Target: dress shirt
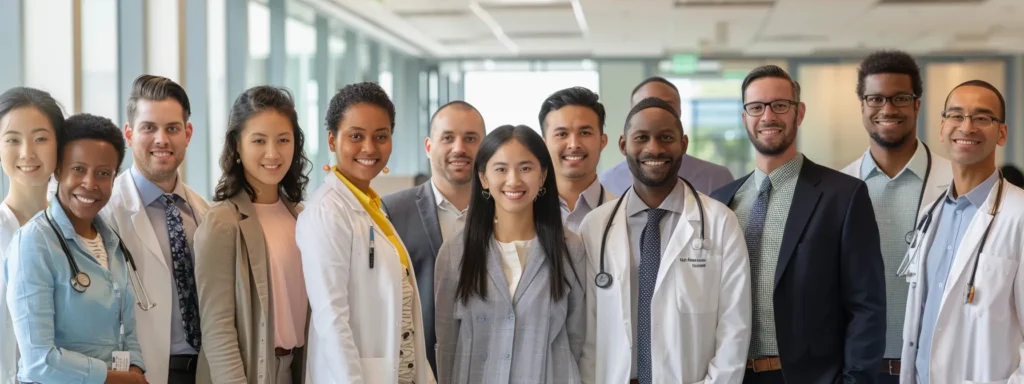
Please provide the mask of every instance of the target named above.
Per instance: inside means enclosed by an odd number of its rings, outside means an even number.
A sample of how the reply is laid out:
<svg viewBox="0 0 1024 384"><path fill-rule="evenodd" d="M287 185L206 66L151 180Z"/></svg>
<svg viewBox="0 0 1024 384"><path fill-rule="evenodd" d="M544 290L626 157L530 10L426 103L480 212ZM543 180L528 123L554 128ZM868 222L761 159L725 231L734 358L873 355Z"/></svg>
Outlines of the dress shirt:
<svg viewBox="0 0 1024 384"><path fill-rule="evenodd" d="M100 266L87 252L57 200L53 199L48 210L80 269L90 277L91 285L82 293L71 287L71 270L58 238L42 215L37 215L16 233L9 246L3 274L9 285L6 300L9 305L21 354L18 376L20 382L102 384L106 378L114 351L121 350L120 323L124 328L124 349L130 353L130 364L145 369L135 329L136 298L129 282L128 267L113 230L97 216L92 223L104 240L105 251L111 256L109 270Z"/></svg>
<svg viewBox="0 0 1024 384"><path fill-rule="evenodd" d="M466 214L468 207L460 211L451 203L447 200L432 181L431 179L430 183L434 194L435 202L437 206L437 214L441 231L442 241L446 240L451 236L461 231L465 227Z"/></svg>
<svg viewBox="0 0 1024 384"><path fill-rule="evenodd" d="M565 200L559 197L560 208L564 226L573 232L578 232L579 227L586 215L591 211L605 202L605 191L600 182L596 177L591 184L577 198L574 210L570 211Z"/></svg>
<svg viewBox="0 0 1024 384"><path fill-rule="evenodd" d="M747 179L737 192L730 208L734 210L742 228L745 232L749 225L752 210L762 184L769 178L772 185L760 246L760 273L756 275L752 274L752 299L763 301L760 306L756 305L753 314L753 327L752 332L761 336L752 340L748 357L753 358L777 356L777 344L776 329L772 299L774 291L774 277L781 250L781 245L797 182L805 157L800 154L768 174L759 169L755 168L752 176ZM754 340L761 340L763 345L755 345ZM758 310L759 307L771 310Z"/></svg>
<svg viewBox="0 0 1024 384"><path fill-rule="evenodd" d="M159 244L167 265L171 270L171 287L172 297L169 304L171 305L171 355L194 355L198 353L187 341L182 318L177 287L174 283L172 255L170 249L170 241L166 218L166 204L161 197L166 193L158 186L146 178L133 166L130 171L139 194ZM179 176L172 193L177 196L175 203L180 213L191 255L194 257L193 238L197 225L192 207L186 200L186 190Z"/></svg>
<svg viewBox="0 0 1024 384"><path fill-rule="evenodd" d="M497 242L500 248L501 260L501 264L511 297L515 297L515 293L518 285L528 261L529 248L533 239L522 241L514 241L509 243L501 242Z"/></svg>
<svg viewBox="0 0 1024 384"><path fill-rule="evenodd" d="M647 223L648 207L636 193L634 189L630 188L625 203L625 212L627 219L627 233L631 254L630 277L631 285L631 308L633 340L637 337L639 279L638 275L641 258L640 237ZM682 216L687 188L681 180L676 180L676 185L658 208L666 211L659 224L660 236L660 252L664 253L679 221ZM632 353L631 378L637 378L637 372L636 353Z"/></svg>
<svg viewBox="0 0 1024 384"><path fill-rule="evenodd" d="M931 202L919 202L928 165L924 145L919 144L915 153L905 167L892 178L888 177L877 165L869 151L865 152L861 165L860 174L868 189L880 234L881 248L885 273L887 316L886 347L884 357L888 359L900 359L902 350L902 333L908 294L908 284L904 278L898 276L897 271L907 250L906 233L913 230L919 209L919 204L925 205Z"/></svg>
<svg viewBox="0 0 1024 384"><path fill-rule="evenodd" d="M925 261L924 277L921 281L925 293L924 297L917 348L916 370L918 374L918 384L929 384L928 368L931 357L932 339L949 273L955 255L972 219L988 197L999 176L998 170L971 191L954 199L955 186L951 183L942 204L931 223L936 232Z"/></svg>

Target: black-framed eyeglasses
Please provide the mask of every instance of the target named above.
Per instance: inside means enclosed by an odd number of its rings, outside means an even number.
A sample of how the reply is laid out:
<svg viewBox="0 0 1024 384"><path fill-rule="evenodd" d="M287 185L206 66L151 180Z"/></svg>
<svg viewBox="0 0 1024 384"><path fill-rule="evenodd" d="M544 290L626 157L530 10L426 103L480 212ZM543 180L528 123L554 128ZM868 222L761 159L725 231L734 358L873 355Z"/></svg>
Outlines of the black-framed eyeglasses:
<svg viewBox="0 0 1024 384"><path fill-rule="evenodd" d="M861 98L868 107L877 108L883 107L887 102L891 103L894 107L906 107L912 105L917 98L917 96L912 94L901 94L889 97L880 95L866 95Z"/></svg>
<svg viewBox="0 0 1024 384"><path fill-rule="evenodd" d="M763 115L766 109L766 106L770 107L774 114L783 114L788 112L793 105L798 105L797 101L785 99L781 99L768 102L749 102L744 105L744 110L746 114L753 117L757 117Z"/></svg>
<svg viewBox="0 0 1024 384"><path fill-rule="evenodd" d="M968 119L970 119L972 125L977 128L982 128L982 129L991 127L995 123L1003 123L1003 121L988 114L978 114L970 115L957 112L944 111L942 115L944 121L949 121L953 127L959 127Z"/></svg>

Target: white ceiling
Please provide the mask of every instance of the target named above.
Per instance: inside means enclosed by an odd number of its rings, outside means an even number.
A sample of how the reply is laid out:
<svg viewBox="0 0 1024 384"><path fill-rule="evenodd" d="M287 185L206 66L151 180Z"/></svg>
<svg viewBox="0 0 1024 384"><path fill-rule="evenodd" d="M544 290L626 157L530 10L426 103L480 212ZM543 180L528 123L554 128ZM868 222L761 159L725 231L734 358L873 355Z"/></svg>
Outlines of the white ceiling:
<svg viewBox="0 0 1024 384"><path fill-rule="evenodd" d="M768 56L841 55L885 48L896 48L919 54L979 52L998 53L1024 52L1024 0L397 0L332 0L339 6L415 45L428 55L438 57L529 57L548 56L571 57L661 57L675 53L699 53L706 56Z"/></svg>

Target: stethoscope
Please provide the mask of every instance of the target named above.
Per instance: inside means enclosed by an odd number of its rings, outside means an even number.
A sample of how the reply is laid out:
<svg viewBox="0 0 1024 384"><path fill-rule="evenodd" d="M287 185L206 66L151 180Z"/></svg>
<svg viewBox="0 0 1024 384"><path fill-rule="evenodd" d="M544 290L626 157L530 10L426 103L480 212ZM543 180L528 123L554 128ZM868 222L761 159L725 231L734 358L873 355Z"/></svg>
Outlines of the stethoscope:
<svg viewBox="0 0 1024 384"><path fill-rule="evenodd" d="M91 279L88 274L81 270L72 255L70 249L61 232L54 222L48 210L44 214L46 220L56 236L65 255L69 264L72 276L70 280L72 288L77 292L84 293L91 284ZM134 278L134 282L131 284L135 293L139 307L144 311L151 309L157 305L151 302L138 274L136 265L131 254L125 246L116 231L112 231L118 239L118 247L123 254L126 261L131 269L130 278ZM139 291L141 285L141 296Z"/></svg>
<svg viewBox="0 0 1024 384"><path fill-rule="evenodd" d="M605 269L605 253L608 234L616 213L627 195L630 188L628 188L617 200L606 223L602 237L600 256L599 272L595 278L595 283L598 288L609 288L612 284L613 278ZM678 177L687 187L696 200L699 213L700 223L699 239L691 244L692 249L697 250L706 250L710 249L710 242L705 235L705 221L704 206L698 193L691 183L682 177ZM603 199L603 185L602 187L602 201Z"/></svg>
<svg viewBox="0 0 1024 384"><path fill-rule="evenodd" d="M921 143L925 149L927 160L927 166L920 191L919 196L916 212L920 212L925 192L928 187L928 183L932 165L932 155L928 146L922 142ZM905 234L905 241L909 246L913 241L915 229L913 228Z"/></svg>
<svg viewBox="0 0 1024 384"><path fill-rule="evenodd" d="M917 245L922 236L926 236L933 218L936 209L947 195L945 192L937 198L929 208L925 215L918 221L914 235L911 242L911 248L915 250L909 253L904 259L897 272L898 276L903 277L909 277L915 274L910 268L917 263L921 249ZM968 292L966 300L967 305L973 303L975 295L975 282L980 256L986 244L993 223L1001 205L1004 184L1004 180L1000 171L997 188L996 199L990 210L993 219L989 221L983 234L976 252L977 256L974 261L972 269L972 273L968 285Z"/></svg>

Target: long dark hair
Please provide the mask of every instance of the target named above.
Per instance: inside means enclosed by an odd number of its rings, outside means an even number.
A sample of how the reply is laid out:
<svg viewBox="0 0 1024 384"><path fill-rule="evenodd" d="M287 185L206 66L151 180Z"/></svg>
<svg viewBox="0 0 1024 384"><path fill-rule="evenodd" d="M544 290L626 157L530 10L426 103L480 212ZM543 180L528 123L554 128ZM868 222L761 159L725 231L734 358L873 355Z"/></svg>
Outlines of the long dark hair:
<svg viewBox="0 0 1024 384"><path fill-rule="evenodd" d="M552 298L558 301L568 293L568 283L565 267L569 259L552 161L541 136L534 130L526 126L502 125L486 136L481 143L476 157L471 200L464 232L464 250L457 290L457 298L465 304L472 296L487 297L487 254L493 235L496 204L493 200L484 198L480 175L484 173L489 159L503 146L513 139L524 145L539 161L541 169L547 173L543 186L545 193L537 198L533 205L535 231L551 271L550 280Z"/></svg>
<svg viewBox="0 0 1024 384"><path fill-rule="evenodd" d="M255 191L246 178L243 164L236 162L239 158L238 148L241 133L245 124L253 115L264 111L271 110L281 113L290 120L293 130L293 143L295 147L292 161L287 172L279 184L279 193L293 203L301 202L304 197L304 191L309 180L306 174L307 165L311 164L304 151L304 135L298 123L297 115L291 93L285 88L264 85L251 88L239 95L231 108L228 127L220 160L222 175L215 190L214 201L224 201L245 190L253 201L256 195Z"/></svg>

